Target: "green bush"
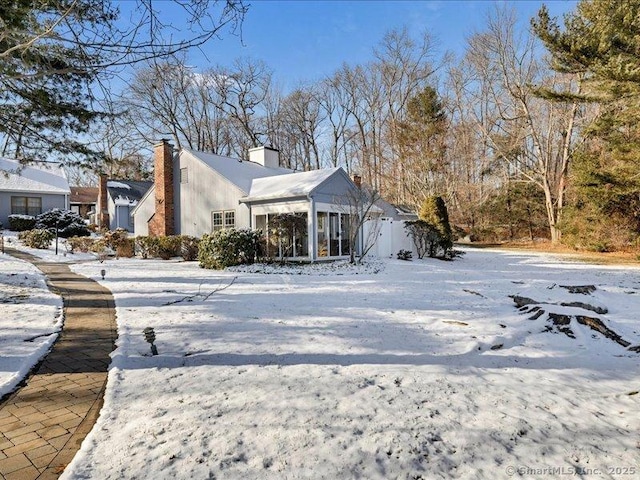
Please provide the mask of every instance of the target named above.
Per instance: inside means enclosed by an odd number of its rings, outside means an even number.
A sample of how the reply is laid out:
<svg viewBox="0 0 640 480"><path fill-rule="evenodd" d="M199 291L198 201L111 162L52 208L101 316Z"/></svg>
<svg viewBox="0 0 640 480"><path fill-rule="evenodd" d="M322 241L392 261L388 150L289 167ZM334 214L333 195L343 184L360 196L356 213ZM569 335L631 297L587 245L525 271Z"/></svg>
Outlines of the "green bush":
<svg viewBox="0 0 640 480"><path fill-rule="evenodd" d="M14 214L8 216L9 224L9 230L19 232L28 231L34 229L36 222L35 217L27 215L20 215Z"/></svg>
<svg viewBox="0 0 640 480"><path fill-rule="evenodd" d="M419 259L423 259L426 254L430 257L436 257L442 247L441 246L443 242L441 235L437 228L433 225L425 220L420 219L418 220L405 222L405 228L408 234L412 238ZM445 256L447 252L444 250L441 256Z"/></svg>
<svg viewBox="0 0 640 480"><path fill-rule="evenodd" d="M447 208L443 199L438 196L432 196L427 198L421 207L419 213L419 219L429 224L434 227L438 235L437 248L442 250L444 257L453 247L453 238L452 229L449 220ZM430 252L429 256L436 256Z"/></svg>
<svg viewBox="0 0 640 480"><path fill-rule="evenodd" d="M51 241L55 238L55 234L45 229L32 229L34 230L25 231L21 232L18 237L22 241L25 246L32 248L41 249L46 249L50 247Z"/></svg>
<svg viewBox="0 0 640 480"><path fill-rule="evenodd" d="M144 259L157 256L158 246L158 237L144 236L136 236L135 239L135 250L136 254L141 256Z"/></svg>
<svg viewBox="0 0 640 480"><path fill-rule="evenodd" d="M173 257L180 256L181 254L181 236L161 236L157 238L157 256L164 260L168 260Z"/></svg>
<svg viewBox="0 0 640 480"><path fill-rule="evenodd" d="M215 269L221 269L230 266L244 264L250 264L254 262L261 236L259 231L254 231L247 229L228 229L218 231L208 235L204 235L200 241L198 257L199 263L202 268Z"/></svg>

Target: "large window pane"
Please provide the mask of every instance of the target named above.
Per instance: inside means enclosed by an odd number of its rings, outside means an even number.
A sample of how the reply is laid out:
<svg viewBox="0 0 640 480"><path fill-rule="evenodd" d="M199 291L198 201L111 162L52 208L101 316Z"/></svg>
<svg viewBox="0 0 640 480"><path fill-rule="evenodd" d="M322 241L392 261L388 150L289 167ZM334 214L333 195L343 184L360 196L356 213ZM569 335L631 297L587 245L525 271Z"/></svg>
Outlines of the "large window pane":
<svg viewBox="0 0 640 480"><path fill-rule="evenodd" d="M317 257L324 257L328 256L328 248L327 244L328 240L328 214L325 212L317 212Z"/></svg>
<svg viewBox="0 0 640 480"><path fill-rule="evenodd" d="M341 214L341 248L342 246L341 255L349 255L350 253L350 240L349 242L350 236L350 215L346 214Z"/></svg>
<svg viewBox="0 0 640 480"><path fill-rule="evenodd" d="M309 255L308 246L308 217L307 213L297 214L304 219L304 223L300 222L299 227L295 232L295 256L300 257L306 257Z"/></svg>
<svg viewBox="0 0 640 480"><path fill-rule="evenodd" d="M42 199L39 197L25 197L11 196L11 212L12 214L36 216L42 213Z"/></svg>
<svg viewBox="0 0 640 480"><path fill-rule="evenodd" d="M27 200L27 214L29 215L36 216L42 213L42 199L40 198L34 198L28 197Z"/></svg>
<svg viewBox="0 0 640 480"><path fill-rule="evenodd" d="M330 220L329 224L330 236L330 256L336 256L340 255L339 248L339 213L330 213Z"/></svg>
<svg viewBox="0 0 640 480"><path fill-rule="evenodd" d="M11 213L18 215L27 215L27 201L26 197L11 197Z"/></svg>

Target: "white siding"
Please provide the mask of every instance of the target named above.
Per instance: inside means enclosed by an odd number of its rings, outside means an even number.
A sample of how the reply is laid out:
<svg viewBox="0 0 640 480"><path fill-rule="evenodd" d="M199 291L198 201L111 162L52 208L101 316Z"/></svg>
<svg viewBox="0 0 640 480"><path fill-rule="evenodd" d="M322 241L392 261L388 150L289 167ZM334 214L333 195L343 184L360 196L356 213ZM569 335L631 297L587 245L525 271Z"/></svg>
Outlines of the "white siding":
<svg viewBox="0 0 640 480"><path fill-rule="evenodd" d="M174 182L178 193L175 198L176 204L176 234L192 235L198 237L211 232L211 211L235 210L236 228L248 228L250 224L249 208L245 205L239 203L239 199L246 194L201 161L188 154L180 154L176 171L186 167L188 174L188 183L180 183L179 174L174 175Z"/></svg>
<svg viewBox="0 0 640 480"><path fill-rule="evenodd" d="M137 236L148 236L148 223L155 212L155 190L152 186L152 190L147 196L143 197L137 207L134 217L134 234Z"/></svg>

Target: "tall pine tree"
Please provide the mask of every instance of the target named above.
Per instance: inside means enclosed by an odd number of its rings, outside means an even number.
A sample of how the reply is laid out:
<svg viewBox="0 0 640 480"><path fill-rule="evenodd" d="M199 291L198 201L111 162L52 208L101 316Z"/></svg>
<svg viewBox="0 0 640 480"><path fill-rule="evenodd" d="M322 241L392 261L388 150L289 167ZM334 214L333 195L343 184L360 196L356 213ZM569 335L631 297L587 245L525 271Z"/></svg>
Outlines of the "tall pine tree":
<svg viewBox="0 0 640 480"><path fill-rule="evenodd" d="M640 0L582 0L574 12L565 16L563 28L551 17L544 6L532 22L533 28L551 54L553 68L561 72L583 73L585 79L584 102L596 102L602 111L594 124L583 133L585 139L584 146L575 158L572 175L572 206L562 228L569 234L566 239L575 245L602 250L624 247L640 238Z"/></svg>

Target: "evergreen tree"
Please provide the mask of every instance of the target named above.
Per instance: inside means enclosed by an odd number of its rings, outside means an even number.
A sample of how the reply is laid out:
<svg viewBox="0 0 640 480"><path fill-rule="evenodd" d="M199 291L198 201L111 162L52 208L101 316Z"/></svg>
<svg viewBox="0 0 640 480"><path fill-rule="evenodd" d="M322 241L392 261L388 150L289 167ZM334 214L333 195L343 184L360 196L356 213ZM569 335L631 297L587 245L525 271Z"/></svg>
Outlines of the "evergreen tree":
<svg viewBox="0 0 640 480"><path fill-rule="evenodd" d="M553 67L560 72L572 72L584 75L586 89L582 101L598 102L602 112L592 126L583 133L586 140L580 154L576 157L571 178L573 204L563 226L569 235L567 239L573 244L599 250L623 247L640 236L640 159L640 0L582 0L574 13L565 16L563 29L551 18L544 6L531 24L551 54Z"/></svg>
<svg viewBox="0 0 640 480"><path fill-rule="evenodd" d="M163 33L166 29L158 17L157 4L146 2L133 3L126 23L117 23L122 5L106 0L15 0L0 2L0 154L23 159L41 159L54 152L67 159L69 153L94 154L80 139L92 122L104 114L96 105L95 88L101 86L103 95L109 95L108 82L113 74L131 64L166 56L202 44L217 34L223 26L241 21L246 10L241 0L195 0L174 2L185 11L185 18L193 20L188 34L169 37ZM210 12L216 4L223 7L221 12Z"/></svg>
<svg viewBox="0 0 640 480"><path fill-rule="evenodd" d="M443 199L438 196L429 196L423 203L418 213L419 219L433 226L439 237L439 245L446 255L453 248L453 238L452 229L449 220L447 208Z"/></svg>

